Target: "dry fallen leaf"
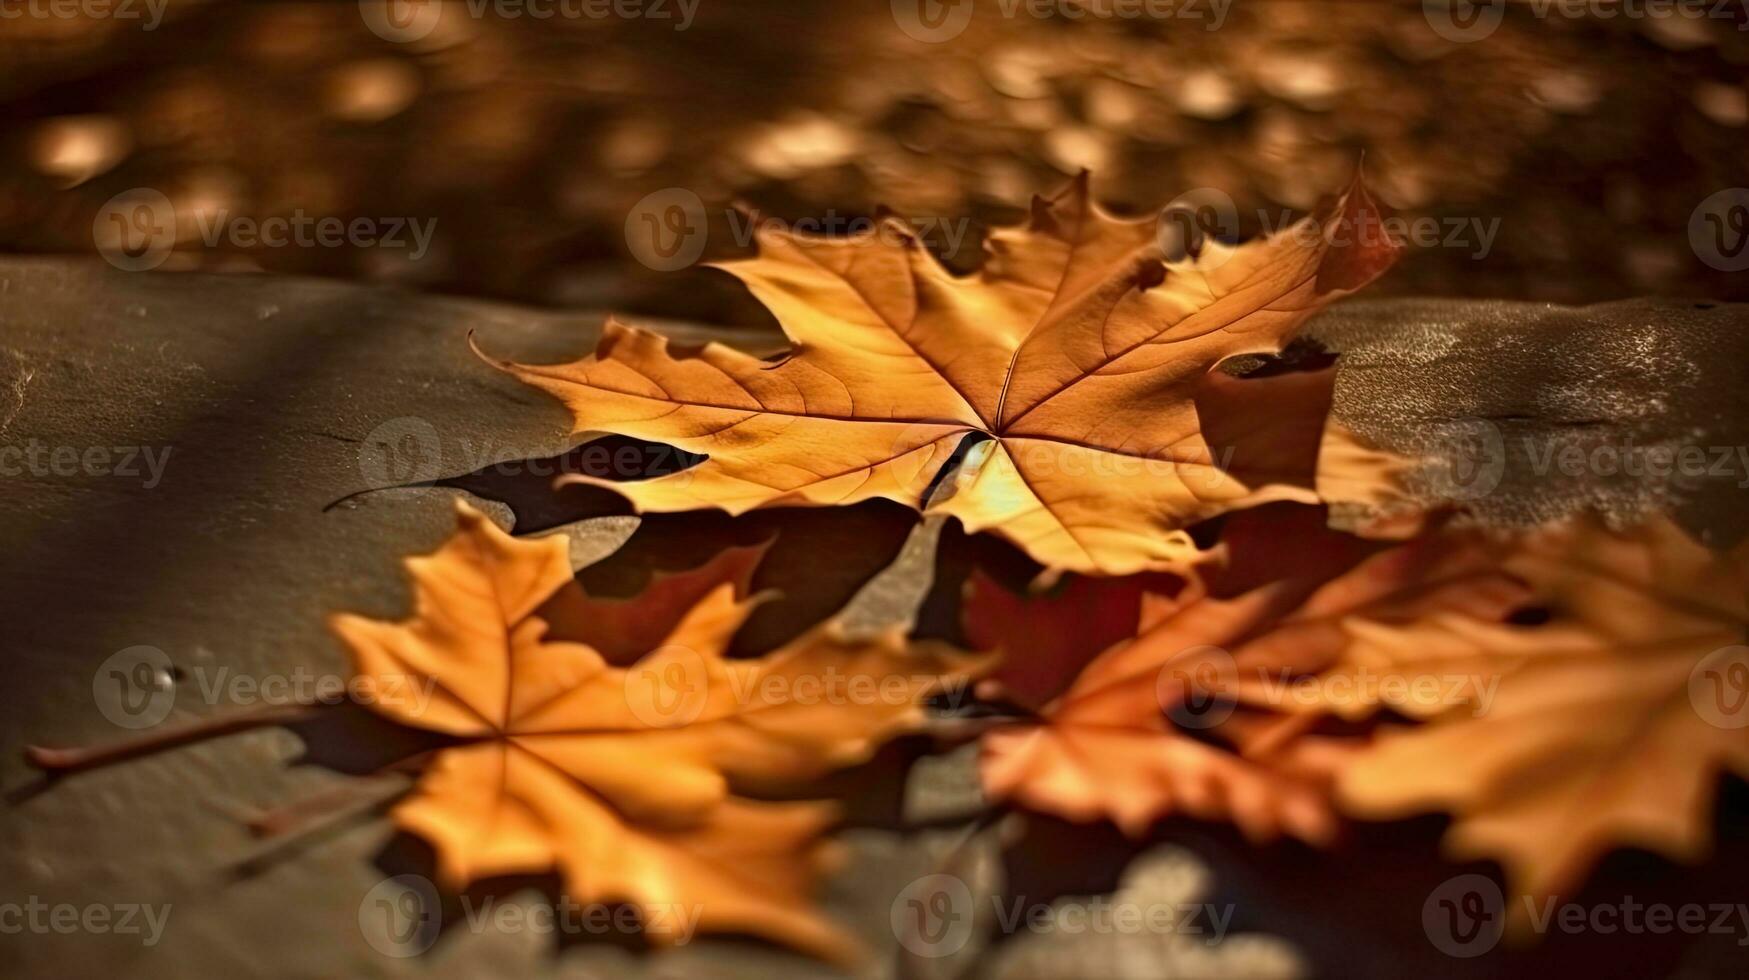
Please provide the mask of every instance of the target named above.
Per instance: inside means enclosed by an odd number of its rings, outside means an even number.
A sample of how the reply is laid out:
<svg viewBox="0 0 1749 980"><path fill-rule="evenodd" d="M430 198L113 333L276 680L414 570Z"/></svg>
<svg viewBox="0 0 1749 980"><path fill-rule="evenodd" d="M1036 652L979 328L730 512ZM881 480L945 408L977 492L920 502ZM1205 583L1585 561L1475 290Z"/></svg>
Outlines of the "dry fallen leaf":
<svg viewBox="0 0 1749 980"><path fill-rule="evenodd" d="M1230 819L1253 839L1270 840L1284 832L1318 843L1333 835L1336 823L1318 783L1240 756L1230 746L1201 736L1221 736L1225 711L1215 703L1228 679L1230 658L1224 649L1268 617L1272 596L1262 591L1228 602L1190 593L1157 626L1114 646L1089 663L1064 694L1041 712L1041 722L993 731L984 736L980 770L988 795L1081 822L1109 818L1132 837L1145 833L1158 818L1179 813L1204 819ZM1170 715L1188 701L1199 708L1184 727ZM1027 655L1023 645L1008 654L1017 660Z"/></svg>
<svg viewBox="0 0 1749 980"><path fill-rule="evenodd" d="M1715 787L1723 770L1749 779L1749 683L1749 547L1727 556L1712 553L1663 517L1618 533L1587 517L1530 534L1504 558L1504 567L1526 583L1551 618L1540 626L1489 622L1458 614L1432 614L1402 625L1350 623L1355 642L1337 671L1398 669L1421 675L1485 676L1499 685L1485 712L1451 701L1420 706L1428 724L1383 735L1344 772L1339 789L1346 810L1377 819L1440 808L1455 814L1445 842L1454 858L1499 858L1517 895L1554 897L1577 886L1594 861L1612 848L1633 844L1683 861L1699 859L1709 847ZM1522 929L1527 907L1515 901L1509 921Z"/></svg>
<svg viewBox="0 0 1749 980"><path fill-rule="evenodd" d="M977 649L1013 648L1018 655L1004 658L981 685L988 685L994 694L1026 708L1039 708L1056 697L1088 662L1113 645L1135 636L1146 603L1160 604L1179 590L1181 580L1160 572L1114 578L1071 577L1057 583L1045 594L1020 595L1003 588L981 570L976 570L966 584L961 616L968 644Z"/></svg>
<svg viewBox="0 0 1749 980"><path fill-rule="evenodd" d="M1027 225L993 232L984 269L968 278L951 275L898 220L856 236L826 240L760 228L758 258L726 265L774 313L795 349L775 364L718 344L676 352L658 335L610 321L593 356L567 365L499 365L566 402L580 431L600 431L666 443L710 458L685 472L609 485L643 511L846 504L881 497L959 517L969 531L994 530L1049 568L1112 575L1182 566L1198 552L1183 527L1211 515L1274 500L1316 501L1320 482L1370 500L1392 463L1324 425L1327 389L1279 402L1285 383L1242 382L1213 370L1233 355L1277 352L1313 311L1375 278L1398 255L1375 204L1358 181L1332 208L1269 237L1232 247L1211 239L1188 250L1166 243L1156 222L1117 220L1092 203L1085 174L1051 199L1037 199Z"/></svg>
<svg viewBox="0 0 1749 980"><path fill-rule="evenodd" d="M418 610L402 624L338 616L334 626L353 652L363 702L395 721L457 737L458 744L437 751L410 798L394 809L395 822L435 846L442 880L453 889L490 876L558 870L571 897L582 902L626 902L639 907L647 934L661 943L681 942L688 917L702 930L758 934L831 959L845 959L855 944L813 910L807 896L830 856L820 837L834 816L827 804L758 802L731 795L730 784L788 785L867 758L880 743L922 719L921 697L964 676L974 659L937 645L907 645L896 631L852 641L830 622L760 659L726 660L726 646L755 604L736 595L745 555L716 563L723 582L702 595L652 650L625 666L612 665L589 641L592 627L623 643L631 616L567 619L568 632L549 628L542 607L586 608L574 582L564 536L515 540L461 503L458 533L435 553L409 560ZM657 588L652 615L672 606L673 588ZM427 683L428 699L407 696Z"/></svg>
<svg viewBox="0 0 1749 980"><path fill-rule="evenodd" d="M1261 534L1264 523L1279 528L1282 538L1336 557L1332 561L1288 560L1282 578L1223 599L1221 592L1255 573L1242 563L1196 577L1173 599L1150 595L1141 605L1138 635L1112 646L1088 663L1063 694L1041 711L1040 722L988 733L983 742L982 776L989 794L1081 822L1108 817L1128 834L1141 835L1160 817L1179 813L1204 819L1229 819L1254 840L1267 840L1284 833L1315 843L1326 843L1337 829L1326 781L1345 750L1329 739L1307 736L1288 703L1287 683L1334 662L1348 641L1340 623L1357 614L1392 622L1432 608L1504 615L1519 594L1499 587L1467 537L1430 536L1365 557L1348 537L1320 529L1321 545L1305 540L1305 515L1279 512L1234 528L1236 535ZM1029 636L1040 629L1021 617L1010 617L1018 626L999 643L1009 663L1023 662L1033 651Z"/></svg>

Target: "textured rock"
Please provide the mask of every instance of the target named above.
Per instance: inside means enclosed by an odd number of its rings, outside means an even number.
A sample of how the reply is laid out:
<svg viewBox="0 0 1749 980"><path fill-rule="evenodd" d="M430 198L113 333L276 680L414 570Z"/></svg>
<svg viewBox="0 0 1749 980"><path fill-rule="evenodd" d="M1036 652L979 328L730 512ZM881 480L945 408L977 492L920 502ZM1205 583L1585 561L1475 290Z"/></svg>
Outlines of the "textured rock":
<svg viewBox="0 0 1749 980"><path fill-rule="evenodd" d="M525 359L559 359L587 349L597 315L558 315L309 280L122 274L96 263L0 261L0 447L44 447L44 466L0 477L0 610L8 668L0 775L11 802L0 813L0 877L5 901L172 904L166 936L156 948L125 935L8 935L0 950L6 975L504 975L795 976L823 975L824 967L758 944L710 941L665 957L641 957L616 943L559 943L551 936L453 927L425 958L392 959L373 950L360 926L361 902L385 874L420 868L419 859L369 815L276 852L249 838L237 814L296 800L349 779L370 728L267 729L208 742L42 786L18 759L25 743L79 744L126 736L101 710L116 697L100 668L113 653L142 644L162 650L175 671L172 720L239 708L228 680L342 673L344 659L322 624L335 609L396 617L408 601L399 556L430 549L448 533L452 489L357 491L476 471L498 461L556 456L571 445L564 411L483 365L466 348L469 329L492 351ZM1338 412L1363 432L1397 448L1440 450L1466 418L1494 425L1507 452L1496 489L1466 501L1485 519L1518 520L1593 501L1624 514L1633 505L1673 498L1690 523L1737 534L1742 472L1689 485L1587 475L1541 479L1528 466L1544 442L1748 445L1742 374L1749 316L1739 308L1627 303L1581 309L1429 301L1349 304L1323 317L1314 333L1346 354ZM751 627L762 643L844 602L900 551L915 520L899 507L643 524L624 563L604 565L592 587L629 590L652 568L681 565L725 542L780 535L768 581L820 594ZM850 774L854 861L826 895L828 907L881 949L892 945L888 902L930 863L931 843L894 833L900 785L871 771ZM580 557L598 555L630 530L626 518L573 527ZM723 338L770 350L778 338L670 324L683 341ZM1295 912L1297 933L1328 934L1343 927L1339 910ZM888 577L866 591L896 610L916 594ZM1241 909L1271 908L1267 875L1242 885ZM1414 936L1416 899L1393 907ZM585 514L553 513L524 526L554 526ZM155 480L142 455L124 456L144 446L163 464ZM1243 929L1277 931L1247 912ZM903 552L912 569L928 535ZM916 814L961 807L912 802ZM509 479L545 484L524 468Z"/></svg>

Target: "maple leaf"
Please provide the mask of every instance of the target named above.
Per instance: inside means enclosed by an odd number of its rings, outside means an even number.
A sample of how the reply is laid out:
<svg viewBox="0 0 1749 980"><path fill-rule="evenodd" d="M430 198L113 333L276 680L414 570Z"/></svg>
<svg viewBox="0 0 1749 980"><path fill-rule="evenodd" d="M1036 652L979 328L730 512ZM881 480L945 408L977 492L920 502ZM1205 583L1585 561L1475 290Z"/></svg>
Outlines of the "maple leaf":
<svg viewBox="0 0 1749 980"><path fill-rule="evenodd" d="M1161 817L1181 813L1205 819L1229 819L1255 841L1288 834L1316 844L1329 841L1337 828L1327 783L1346 750L1331 740L1306 736L1281 693L1284 679L1316 672L1338 660L1348 640L1341 623L1354 615L1395 622L1434 608L1505 614L1520 593L1500 588L1469 538L1433 535L1379 552L1320 526L1317 540L1306 540L1307 514L1274 512L1231 528L1240 541L1271 526L1324 559L1298 557L1282 564L1282 578L1226 598L1221 593L1257 574L1246 561L1197 576L1174 598L1149 594L1139 607L1138 631L1093 658L1035 723L986 734L980 769L989 794L1080 822L1108 817L1129 835L1140 835ZM1032 635L1053 635L1025 617L1009 617L1020 628L1007 632L999 645L1010 665L1061 647L1034 648ZM1129 589L1112 580L1110 602L1125 602Z"/></svg>
<svg viewBox="0 0 1749 980"><path fill-rule="evenodd" d="M732 556L686 582L654 588L653 614L673 609L676 593L697 592L701 576L723 578L678 618L660 643L626 666L616 666L587 642L592 628L623 644L632 615L571 618L568 634L551 629L539 612L575 586L563 535L530 540L511 538L466 504L458 503L459 531L435 553L407 560L416 590L416 613L404 623L386 623L343 614L333 622L355 659L359 700L396 722L453 736L457 744L438 750L409 798L395 808L394 821L435 846L441 879L453 889L490 876L558 870L571 897L583 902L627 902L640 909L647 934L661 942L680 942L690 909L700 929L763 935L831 959L845 959L855 944L813 910L805 897L832 857L821 836L835 816L828 804L757 802L731 794L731 784L788 785L867 758L881 742L921 720L920 698L972 670L975 659L938 645L906 645L897 629L857 640L830 621L760 659L729 660L723 654L755 602L736 598L747 555ZM562 604L573 611L589 606L579 593ZM403 694L423 685L428 698Z"/></svg>
<svg viewBox="0 0 1749 980"><path fill-rule="evenodd" d="M1210 515L1274 500L1316 501L1316 484L1339 485L1361 500L1386 483L1391 462L1323 424L1330 383L1238 382L1213 370L1233 355L1277 352L1310 314L1382 273L1400 251L1383 232L1381 212L1357 181L1327 214L1235 247L1211 240L1179 261L1167 261L1154 222L1118 220L1091 202L1085 173L1057 196L1035 200L1029 223L990 235L987 262L975 276L952 276L899 221L844 239L813 238L761 227L757 259L725 264L774 314L795 348L781 363L768 362L719 344L677 352L661 336L609 321L593 356L565 365L494 364L565 402L581 431L600 431L665 443L709 458L685 471L638 481L568 480L609 486L643 512L719 508L735 513L769 505L833 505L883 497L957 517L969 531L991 530L1016 543L1046 568L1113 575L1183 566L1198 550L1182 528Z"/></svg>
<svg viewBox="0 0 1749 980"><path fill-rule="evenodd" d="M1161 572L1113 578L1072 577L1058 583L1047 593L1021 596L1002 587L980 569L967 580L961 615L967 641L975 649L1007 648L1024 654L1005 658L987 676L987 681L1001 696L1027 708L1038 708L1056 697L1088 662L1111 646L1135 636L1150 604L1167 603L1183 582Z"/></svg>
<svg viewBox="0 0 1749 980"><path fill-rule="evenodd" d="M625 667L658 647L692 608L725 583L732 585L736 596L744 599L750 594L753 575L771 543L726 548L701 566L681 572L655 572L648 585L631 600L589 596L582 587L558 589L536 612L555 635L573 637L585 642L611 664Z"/></svg>
<svg viewBox="0 0 1749 980"><path fill-rule="evenodd" d="M1403 624L1350 623L1355 643L1334 670L1393 669L1425 676L1488 676L1499 684L1491 703L1479 712L1456 700L1420 705L1424 725L1387 733L1349 764L1339 783L1343 806L1358 815L1382 818L1441 808L1455 816L1445 844L1457 858L1487 857L1502 860L1517 895L1559 895L1577 886L1593 861L1615 846L1635 845L1681 860L1698 860L1709 845L1715 787L1722 770L1749 778L1749 650L1749 546L1727 556L1713 553L1662 517L1618 533L1589 516L1531 534L1518 541L1501 561L1552 617L1540 626L1490 622L1455 613L1431 614ZM1515 903L1508 921L1522 929L1526 910Z"/></svg>

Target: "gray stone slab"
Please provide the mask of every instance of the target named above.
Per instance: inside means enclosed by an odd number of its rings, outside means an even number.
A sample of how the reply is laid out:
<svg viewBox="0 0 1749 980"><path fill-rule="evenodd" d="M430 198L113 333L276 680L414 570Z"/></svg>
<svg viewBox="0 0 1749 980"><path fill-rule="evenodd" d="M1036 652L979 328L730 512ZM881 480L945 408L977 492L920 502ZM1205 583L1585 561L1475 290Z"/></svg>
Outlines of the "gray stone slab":
<svg viewBox="0 0 1749 980"><path fill-rule="evenodd" d="M25 936L0 940L0 967L9 977L65 974L345 976L455 975L821 976L824 967L760 944L712 941L664 958L599 943L554 954L552 937L498 932L445 937L427 956L401 960L376 953L359 927L360 902L383 877L384 822L360 819L268 861L237 815L299 798L351 779L322 766L296 766L303 744L282 728L227 737L64 780L39 793L18 755L27 742L79 744L126 735L103 713L106 657L142 644L162 650L178 673L172 720L232 708L235 698L204 693L227 678L343 674L343 656L323 622L336 609L398 617L408 602L399 556L432 549L449 530L452 489L400 489L343 498L365 488L469 471L496 461L555 455L573 442L559 406L486 367L467 350L467 330L507 357L555 360L587 350L598 315L549 313L311 280L122 274L98 264L0 260L0 446L45 449L35 470L0 476L0 621L8 670L0 779L12 796L0 816L0 891L16 901L172 904L168 930L155 948L123 935ZM1544 444L1746 446L1743 364L1749 316L1740 308L1634 303L1583 308L1419 301L1347 304L1320 319L1313 335L1346 352L1337 412L1362 432L1398 448L1444 450L1482 422L1495 428L1504 454L1498 485L1464 501L1487 520L1524 520L1590 502L1621 512L1670 500L1690 523L1722 535L1741 533L1743 469L1690 481L1534 472ZM887 901L929 858L889 830L854 833L856 861L830 887L826 906L877 945L891 945ZM667 324L685 342L721 337L769 350L778 338ZM901 552L906 520L877 514L879 563ZM580 531L580 556L630 530L624 519ZM858 590L872 569L819 573L844 597ZM907 594L887 579L872 593ZM155 477L139 449L164 462Z"/></svg>

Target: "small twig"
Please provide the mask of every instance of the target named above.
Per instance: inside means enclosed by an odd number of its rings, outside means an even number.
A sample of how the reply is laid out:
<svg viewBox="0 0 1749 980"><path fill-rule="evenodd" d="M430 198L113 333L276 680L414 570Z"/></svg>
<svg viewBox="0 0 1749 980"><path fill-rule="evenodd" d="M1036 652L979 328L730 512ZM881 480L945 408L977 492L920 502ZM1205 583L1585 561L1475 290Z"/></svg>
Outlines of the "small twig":
<svg viewBox="0 0 1749 980"><path fill-rule="evenodd" d="M392 792L369 795L359 794L358 805L336 809L273 828L267 845L235 866L236 873L243 876L252 876L301 852L317 838L336 833L348 825L386 807L412 788L410 783L395 788ZM379 785L379 779L367 777L371 789Z"/></svg>
<svg viewBox="0 0 1749 980"><path fill-rule="evenodd" d="M61 747L27 746L24 753L27 763L40 770L58 775L89 769L173 748L196 741L270 725L290 723L312 717L325 705L319 704L294 703L263 705L238 712L223 714L157 730L136 738L91 746Z"/></svg>
<svg viewBox="0 0 1749 980"><path fill-rule="evenodd" d="M325 818L344 819L353 809L352 804L367 803L373 807L382 803L385 798L379 787L395 784L399 793L407 788L400 775L420 768L432 753L428 751L400 760L373 773L337 784L315 794L258 814L246 821L250 831L258 838L272 838L319 829L326 822Z"/></svg>

